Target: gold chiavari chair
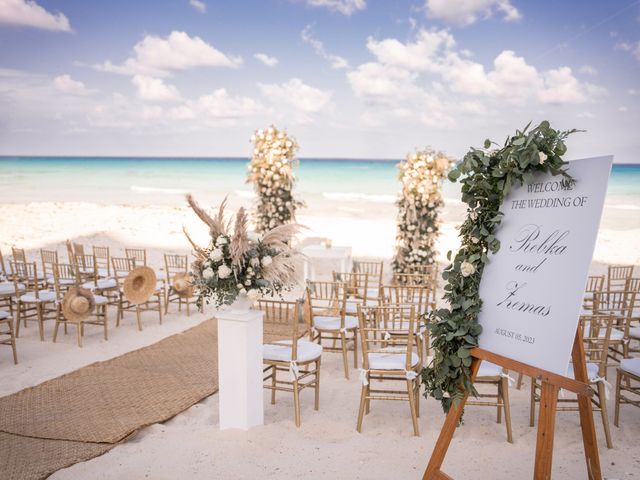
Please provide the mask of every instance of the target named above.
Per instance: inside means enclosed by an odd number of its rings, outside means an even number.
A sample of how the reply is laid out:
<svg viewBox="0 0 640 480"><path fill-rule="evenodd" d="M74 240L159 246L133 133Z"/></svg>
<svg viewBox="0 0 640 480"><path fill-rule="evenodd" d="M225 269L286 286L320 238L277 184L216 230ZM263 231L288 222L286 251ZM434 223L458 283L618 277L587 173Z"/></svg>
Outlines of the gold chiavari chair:
<svg viewBox="0 0 640 480"><path fill-rule="evenodd" d="M420 355L413 351L416 315L414 306L392 306L358 307L358 318L363 359L363 366L360 376L362 384L360 403L356 430L361 433L364 414L369 414L371 400L408 401L413 425L414 435L419 436L418 418L420 414L419 404L422 363ZM378 388L377 382L406 382L406 389L392 389L388 387ZM388 328L392 322L395 335L388 335ZM371 386L375 380L376 388ZM396 324L401 318L401 325Z"/></svg>
<svg viewBox="0 0 640 480"><path fill-rule="evenodd" d="M508 443L513 443L512 427L511 422L509 392L509 384L510 378L507 371L500 366L484 360L481 364L474 383L477 388L483 385L488 385L496 388L496 394L479 391L477 396L478 400L470 399L465 404L471 406L481 406L496 407L497 411L497 423L502 423L502 416L503 410ZM484 399L495 399L493 400L482 400Z"/></svg>
<svg viewBox="0 0 640 480"><path fill-rule="evenodd" d="M357 343L358 327L357 318L346 314L347 286L343 283L338 282L308 281L306 291L306 315L311 326L310 340L319 344L327 351L342 352L345 377L349 380L349 370L347 356L348 341L353 341L354 355L354 368L357 368ZM331 346L323 345L322 340L329 340L333 342ZM338 341L341 347L335 346Z"/></svg>
<svg viewBox="0 0 640 480"><path fill-rule="evenodd" d="M19 283L19 289L16 293L16 285L14 282L14 276L10 264L6 264L0 250L0 263L1 267L0 274L0 296L0 308L8 308L10 315L13 316L14 297L23 293L24 293L24 285Z"/></svg>
<svg viewBox="0 0 640 480"><path fill-rule="evenodd" d="M597 309L594 303L603 290L605 281L605 275L601 275L599 276L588 276L587 283L585 289L585 293L583 303L583 314L592 314L595 309Z"/></svg>
<svg viewBox="0 0 640 480"><path fill-rule="evenodd" d="M340 272L333 272L333 281L344 283L347 287L347 291L346 314L354 316L357 315L357 305L359 304L365 306L367 303L367 295L369 283L369 274L365 273L354 273L350 272L346 273Z"/></svg>
<svg viewBox="0 0 640 480"><path fill-rule="evenodd" d="M614 426L619 427L620 411L620 405L627 404L640 407L640 358L628 358L622 360L617 370L617 378L615 398L614 421Z"/></svg>
<svg viewBox="0 0 640 480"><path fill-rule="evenodd" d="M20 262L25 263L27 262L27 258L26 254L25 249L19 248L12 246L11 251L12 249L12 261L15 262Z"/></svg>
<svg viewBox="0 0 640 480"><path fill-rule="evenodd" d="M76 268L81 282L85 283L84 282L98 278L98 273L95 256L92 254L80 254L76 253L74 256L74 260L73 264Z"/></svg>
<svg viewBox="0 0 640 480"><path fill-rule="evenodd" d="M39 327L40 340L44 342L44 320L55 320L57 313L57 303L58 299L55 291L43 289L39 280L37 267L36 263L12 262L11 265L14 277L15 290L19 292L21 284L24 288L24 293L17 297L16 308L17 312L16 321L16 337L19 337L20 327L20 320L24 322L26 328L28 319L36 319Z"/></svg>
<svg viewBox="0 0 640 480"><path fill-rule="evenodd" d="M66 239L65 244L67 252L68 259L68 263L73 264L75 264L75 255L73 249L73 245L70 240Z"/></svg>
<svg viewBox="0 0 640 480"><path fill-rule="evenodd" d="M607 289L610 290L620 289L625 287L627 280L633 277L634 265L609 265L607 273Z"/></svg>
<svg viewBox="0 0 640 480"><path fill-rule="evenodd" d="M124 282L129 272L133 270L136 266L136 262L134 258L120 257L111 257L113 271L118 287L118 309L116 323L116 327L119 327L120 323L124 316L124 311L135 311L138 328L141 332L142 328L141 313L145 311L158 311L160 324L162 324L162 300L164 296L164 289L157 287L162 283L159 281L153 294L151 299L144 304L138 305L131 304L124 295Z"/></svg>
<svg viewBox="0 0 640 480"><path fill-rule="evenodd" d="M607 448L613 448L610 432L607 408L607 400L611 386L606 380L607 368L607 354L615 320L614 315L584 315L580 317L579 327L582 333L584 346L585 360L588 380L593 392L591 399L594 411L601 413ZM531 388L530 427L535 425L535 403L540 401L541 382L539 378L532 378ZM557 411L579 411L578 398L570 393L566 393L574 398L562 397L558 399ZM575 378L573 364L569 364L567 375L570 378ZM574 406L567 406L573 402Z"/></svg>
<svg viewBox="0 0 640 480"><path fill-rule="evenodd" d="M92 245L92 251L97 271L97 275L102 278L107 278L111 277L110 251L109 247L103 246L98 246Z"/></svg>
<svg viewBox="0 0 640 480"><path fill-rule="evenodd" d="M83 245L79 243L75 243L75 242L72 244L73 248L74 255L85 255L85 250Z"/></svg>
<svg viewBox="0 0 640 480"><path fill-rule="evenodd" d="M433 263L431 264L423 264L413 265L409 267L408 273L415 274L423 275L427 275L430 277L431 281L429 285L430 293L430 300L434 306L431 308L435 308L437 301L436 294L438 286L439 274L439 267L437 263Z"/></svg>
<svg viewBox="0 0 640 480"><path fill-rule="evenodd" d="M189 298L185 298L178 294L173 287L174 275L181 273L188 273L189 264L188 259L188 255L170 254L164 254L165 273L166 277L165 300L165 314L168 314L169 304L172 303L178 303L178 311L181 312L183 302L186 306L187 316L190 316L190 304L196 304L196 297Z"/></svg>
<svg viewBox="0 0 640 480"><path fill-rule="evenodd" d="M43 271L43 274L46 280L48 285L53 285L54 281L54 270L55 266L58 262L58 253L56 250L52 250L40 249L40 253Z"/></svg>
<svg viewBox="0 0 640 480"><path fill-rule="evenodd" d="M630 309L631 313L627 326L627 330L624 337L629 339L629 342L625 344L624 357L627 358L637 353L640 353L640 277L636 278L630 278L627 283L625 290L631 292L635 292L633 304Z"/></svg>
<svg viewBox="0 0 640 480"><path fill-rule="evenodd" d="M136 265L141 266L147 266L147 253L146 249L142 248L125 248L125 257L135 259Z"/></svg>
<svg viewBox="0 0 640 480"><path fill-rule="evenodd" d="M64 315L60 306L58 308L53 337L53 343L57 341L58 330L60 325L64 325L64 332L67 333L67 325L75 325L77 330L77 342L79 347L82 347L82 338L84 334L84 324L103 326L104 334L104 339L108 341L108 324L107 311L108 299L104 296L94 294L95 310L90 317L79 322L69 321ZM68 282L75 280L77 281L77 275L76 266L69 264L57 264L55 271L55 287L58 298L62 299L68 288Z"/></svg>
<svg viewBox="0 0 640 480"><path fill-rule="evenodd" d="M275 404L276 396L276 391L292 392L294 397L294 413L295 423L298 428L301 424L300 403L300 392L305 388L310 387L314 388L315 398L314 410L319 410L320 378L321 356L323 349L321 345L300 339L307 334L309 326L305 324L300 328L300 302L289 302L274 300L259 300L256 308L264 311L264 329L265 341L263 345L264 381L264 388L271 391L271 404ZM278 372L282 373L278 379Z"/></svg>
<svg viewBox="0 0 640 480"><path fill-rule="evenodd" d="M378 301L380 297L380 289L383 283L383 278L384 262L354 260L353 263L352 269L354 273L364 273L369 274L369 280L368 291L366 292L366 296L369 301ZM360 296L363 296L364 292L360 292Z"/></svg>
<svg viewBox="0 0 640 480"><path fill-rule="evenodd" d="M595 295L595 307L594 314L601 315L611 315L615 317L614 327L611 332L608 351L609 365L616 365L621 359L625 357L625 353L628 349L630 324L632 318L633 306L635 303L636 292L623 290L616 290L614 291L608 290Z"/></svg>

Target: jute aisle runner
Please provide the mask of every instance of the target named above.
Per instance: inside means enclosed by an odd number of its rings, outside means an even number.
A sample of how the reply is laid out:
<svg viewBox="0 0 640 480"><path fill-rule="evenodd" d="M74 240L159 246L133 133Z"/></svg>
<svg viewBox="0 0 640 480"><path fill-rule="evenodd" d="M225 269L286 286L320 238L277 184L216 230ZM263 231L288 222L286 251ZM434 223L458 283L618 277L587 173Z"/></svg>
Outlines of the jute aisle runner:
<svg viewBox="0 0 640 480"><path fill-rule="evenodd" d="M171 336L155 344L106 361L92 364L70 373L0 399L0 478L5 479L43 479L57 470L102 454L111 449L141 428L170 418L217 391L217 332L215 320L209 320L182 333Z"/></svg>

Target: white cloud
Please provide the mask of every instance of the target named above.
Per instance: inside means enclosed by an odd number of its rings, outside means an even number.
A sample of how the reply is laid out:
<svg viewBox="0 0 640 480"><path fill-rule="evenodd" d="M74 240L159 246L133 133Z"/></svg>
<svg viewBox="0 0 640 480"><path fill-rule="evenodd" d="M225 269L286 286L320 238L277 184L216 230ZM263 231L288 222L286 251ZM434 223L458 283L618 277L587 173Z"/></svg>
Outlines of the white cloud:
<svg viewBox="0 0 640 480"><path fill-rule="evenodd" d="M0 24L5 24L30 27L53 31L71 32L72 30L68 19L62 12L53 13L49 12L32 0L0 0Z"/></svg>
<svg viewBox="0 0 640 480"><path fill-rule="evenodd" d="M254 115L262 111L262 106L254 100L248 97L234 97L230 95L225 88L221 88L214 91L210 94L199 97L195 103L195 107L211 120L235 120L244 117Z"/></svg>
<svg viewBox="0 0 640 480"><path fill-rule="evenodd" d="M274 103L281 103L286 104L303 113L316 113L321 111L328 106L332 96L332 92L323 90L307 85L297 78L293 78L286 82L281 84L265 84L259 83L258 86L262 94Z"/></svg>
<svg viewBox="0 0 640 480"><path fill-rule="evenodd" d="M152 35L147 35L133 47L133 56L126 59L124 63L119 66L108 61L94 67L99 70L126 75L168 76L174 70L185 70L197 67L220 67L235 68L241 65L243 60L239 57L229 56L223 53L199 37L190 37L186 32L172 31L168 37L164 38Z"/></svg>
<svg viewBox="0 0 640 480"><path fill-rule="evenodd" d="M622 42L615 45L615 49L631 53L636 59L640 61L640 41L636 42L637 43L632 43Z"/></svg>
<svg viewBox="0 0 640 480"><path fill-rule="evenodd" d="M307 5L314 7L325 7L332 11L336 11L344 15L349 16L358 11L366 9L366 0L306 0Z"/></svg>
<svg viewBox="0 0 640 480"><path fill-rule="evenodd" d="M556 104L577 103L583 103L586 99L585 94L578 81L573 75L570 67L562 67L547 71L544 75L544 86L539 93L539 98L542 103Z"/></svg>
<svg viewBox="0 0 640 480"><path fill-rule="evenodd" d="M253 57L265 65L269 67L273 67L277 66L279 62L277 58L275 57L270 56L264 53L256 53Z"/></svg>
<svg viewBox="0 0 640 480"><path fill-rule="evenodd" d="M580 67L579 72L579 73L592 76L597 74L597 69L594 67L590 65L584 65Z"/></svg>
<svg viewBox="0 0 640 480"><path fill-rule="evenodd" d="M619 106L618 108L618 112L619 111L623 113L628 111L628 107L624 106Z"/></svg>
<svg viewBox="0 0 640 480"><path fill-rule="evenodd" d="M206 3L202 0L189 0L189 4L196 10L201 13L206 13L207 7Z"/></svg>
<svg viewBox="0 0 640 480"><path fill-rule="evenodd" d="M67 74L58 76L53 79L53 84L56 89L64 93L75 95L85 95L91 92L85 86L82 82L74 80Z"/></svg>
<svg viewBox="0 0 640 480"><path fill-rule="evenodd" d="M180 100L180 94L174 85L165 84L163 79L140 75L135 75L132 79L132 83L136 86L138 98L144 101L155 102L175 102Z"/></svg>
<svg viewBox="0 0 640 480"><path fill-rule="evenodd" d="M312 29L311 25L307 25L301 32L301 37L304 42L312 46L316 54L330 62L332 69L344 69L349 68L349 64L347 60L340 56L331 54L326 51L322 42L314 37L313 36L311 30Z"/></svg>
<svg viewBox="0 0 640 480"><path fill-rule="evenodd" d="M636 95L640 94L640 90L632 88L631 88L627 90L627 92L628 94L634 96L632 95Z"/></svg>
<svg viewBox="0 0 640 480"><path fill-rule="evenodd" d="M504 21L515 21L522 18L520 13L510 2L510 0L426 0L425 7L428 16L432 18L436 18L448 23L460 26L465 26L470 25L479 20L491 17L495 12L499 12Z"/></svg>

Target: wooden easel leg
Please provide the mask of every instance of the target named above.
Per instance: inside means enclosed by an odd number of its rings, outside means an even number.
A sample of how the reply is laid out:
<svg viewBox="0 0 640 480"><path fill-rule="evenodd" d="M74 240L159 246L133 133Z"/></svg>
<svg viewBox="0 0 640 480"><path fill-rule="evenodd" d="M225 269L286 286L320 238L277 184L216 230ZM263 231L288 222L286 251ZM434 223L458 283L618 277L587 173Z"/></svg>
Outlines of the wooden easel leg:
<svg viewBox="0 0 640 480"><path fill-rule="evenodd" d="M468 397L468 392L461 401L458 407L452 406L446 417L439 436L432 453L427 467L423 475L423 480L432 480L447 479L451 478L441 471L441 467L453 436L458 425ZM475 378L481 363L480 359L474 358L471 367L471 374L473 380Z"/></svg>
<svg viewBox="0 0 640 480"><path fill-rule="evenodd" d="M534 480L551 480L551 475L554 434L557 400L559 388L543 379L541 388L538 426L535 459L534 474Z"/></svg>
<svg viewBox="0 0 640 480"><path fill-rule="evenodd" d="M588 478L590 480L601 480L602 476L599 459L599 455L592 408L592 403L590 398L582 395L578 395L578 399L580 419ZM575 375L575 379L588 384L589 383L586 367L586 361L581 332L578 328L575 338L572 353L573 364ZM606 399L600 398L601 401L606 402Z"/></svg>

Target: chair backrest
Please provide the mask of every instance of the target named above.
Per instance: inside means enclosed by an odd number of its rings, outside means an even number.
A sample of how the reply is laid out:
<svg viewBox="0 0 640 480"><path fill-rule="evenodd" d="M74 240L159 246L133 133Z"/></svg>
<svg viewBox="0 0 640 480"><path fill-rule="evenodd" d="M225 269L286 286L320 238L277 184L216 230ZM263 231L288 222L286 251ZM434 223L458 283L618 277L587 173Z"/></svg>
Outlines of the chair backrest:
<svg viewBox="0 0 640 480"><path fill-rule="evenodd" d="M97 276L97 269L96 260L93 254L75 254L75 266L79 274L88 275L95 277Z"/></svg>
<svg viewBox="0 0 640 480"><path fill-rule="evenodd" d="M92 251L95 261L96 267L106 269L107 276L110 276L111 271L110 258L110 251L109 247L103 246L98 246L92 245Z"/></svg>
<svg viewBox="0 0 640 480"><path fill-rule="evenodd" d="M111 257L112 266L114 275L117 279L120 278L124 279L128 274L131 271L136 267L136 260L132 258L126 257Z"/></svg>
<svg viewBox="0 0 640 480"><path fill-rule="evenodd" d="M580 317L579 327L582 333L584 345L584 349L586 362L598 365L598 375L604 378L606 374L610 340L614 322L616 318L614 315L599 315L584 315Z"/></svg>
<svg viewBox="0 0 640 480"><path fill-rule="evenodd" d="M79 278L77 275L77 269L76 265L60 263L56 263L53 267L54 286L57 298L62 298L64 291L71 286L77 286L79 283Z"/></svg>
<svg viewBox="0 0 640 480"><path fill-rule="evenodd" d="M430 302L429 293L429 288L421 285L386 285L382 287L383 297L383 303L391 305L414 305L415 307L416 315L421 315L426 312Z"/></svg>
<svg viewBox="0 0 640 480"><path fill-rule="evenodd" d="M142 248L125 248L125 257L135 260L137 266L147 266L147 253L146 249Z"/></svg>
<svg viewBox="0 0 640 480"><path fill-rule="evenodd" d="M363 365L365 370L369 370L369 353L406 353L405 370L412 370L412 353L414 345L416 314L414 306L410 305L358 306L358 317L359 331L362 345Z"/></svg>
<svg viewBox="0 0 640 480"><path fill-rule="evenodd" d="M25 249L19 248L12 246L12 256L13 262L18 262L27 263L27 261Z"/></svg>
<svg viewBox="0 0 640 480"><path fill-rule="evenodd" d="M338 272L333 272L333 282L340 282L346 284L347 288L347 296L357 296L362 298L366 302L367 295L369 284L369 273Z"/></svg>
<svg viewBox="0 0 640 480"><path fill-rule="evenodd" d="M615 289L624 288L627 280L633 276L634 265L611 265L608 267L607 278L607 289L611 290Z"/></svg>
<svg viewBox="0 0 640 480"><path fill-rule="evenodd" d="M173 276L177 273L184 273L188 272L188 255L172 254L164 254L165 271L167 276L167 281L172 282Z"/></svg>
<svg viewBox="0 0 640 480"><path fill-rule="evenodd" d="M370 276L370 281L371 287L378 286L382 285L383 273L384 262L382 261L378 262L374 261L364 261L354 260L352 269L354 273L368 273Z"/></svg>
<svg viewBox="0 0 640 480"><path fill-rule="evenodd" d="M292 361L297 360L297 340L303 336L308 330L308 328L300 329L300 302L296 302L265 299L259 299L255 308L264 311L263 324L263 333L268 339L279 340L287 339L292 341Z"/></svg>
<svg viewBox="0 0 640 480"><path fill-rule="evenodd" d="M615 290L613 291L605 291L597 293L594 293L594 314L607 315L607 314L614 315L618 317L631 317L635 301L636 292L623 290Z"/></svg>
<svg viewBox="0 0 640 480"><path fill-rule="evenodd" d="M21 290L19 285L23 285L25 290L28 292L35 292L36 298L39 298L38 293L39 288L38 273L36 262L11 262L11 267L15 289L16 293Z"/></svg>
<svg viewBox="0 0 640 480"><path fill-rule="evenodd" d="M82 244L73 242L73 249L74 255L85 255L85 252L84 247Z"/></svg>
<svg viewBox="0 0 640 480"><path fill-rule="evenodd" d="M431 274L413 273L393 273L391 284L394 285L418 286L422 286L431 289L433 281Z"/></svg>
<svg viewBox="0 0 640 480"><path fill-rule="evenodd" d="M341 282L308 281L306 291L306 301L307 315L312 326L313 324L313 317L317 315L341 316L341 328L344 328L344 318L346 313L347 285Z"/></svg>
<svg viewBox="0 0 640 480"><path fill-rule="evenodd" d="M55 266L58 262L58 252L54 250L50 250L40 249L41 258L44 276L47 278L50 276L54 276L54 270Z"/></svg>
<svg viewBox="0 0 640 480"><path fill-rule="evenodd" d="M603 274L599 276L588 276L587 283L585 289L585 293L591 293L600 292L603 290L605 277Z"/></svg>
<svg viewBox="0 0 640 480"><path fill-rule="evenodd" d="M636 292L636 299L637 301L640 296L640 277L633 277L628 279L625 288L626 291Z"/></svg>

